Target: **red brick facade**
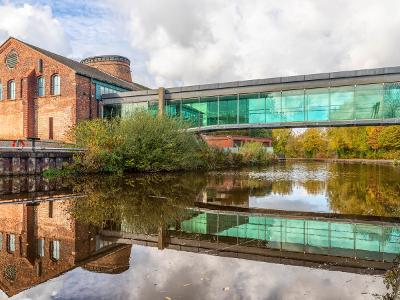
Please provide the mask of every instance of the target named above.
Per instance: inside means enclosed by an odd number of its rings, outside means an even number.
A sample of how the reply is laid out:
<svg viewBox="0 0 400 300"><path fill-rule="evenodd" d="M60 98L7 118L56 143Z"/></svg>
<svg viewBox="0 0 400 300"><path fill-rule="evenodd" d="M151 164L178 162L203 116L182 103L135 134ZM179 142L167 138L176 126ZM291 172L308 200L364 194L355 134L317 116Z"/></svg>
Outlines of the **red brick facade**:
<svg viewBox="0 0 400 300"><path fill-rule="evenodd" d="M25 139L31 137L37 137L43 140L68 141L67 134L71 127L81 120L98 117L98 106L96 98L96 88L94 80L102 80L109 84L119 83L125 90L135 90L133 83L126 81L126 67L129 71L129 65L125 66L124 78L117 78L93 68L25 43L10 37L0 48L0 78L2 90L2 96L0 102L0 139ZM60 93L56 96L52 91L52 77L56 74L60 76ZM11 68L6 63L10 53L16 53L17 61L15 66ZM44 96L38 96L38 77L44 78ZM8 99L11 90L9 83L12 79L15 83L15 99Z"/></svg>
<svg viewBox="0 0 400 300"><path fill-rule="evenodd" d="M4 205L0 211L0 289L9 296L17 294L33 286L44 282L79 266L91 271L109 273L120 273L128 269L131 250L131 245L105 244L100 249L95 240L98 236L99 228L77 222L68 212L74 204L73 201L52 201L33 204L26 204ZM58 256L54 257L54 242L58 243ZM39 241L43 241L43 246L39 247Z"/></svg>

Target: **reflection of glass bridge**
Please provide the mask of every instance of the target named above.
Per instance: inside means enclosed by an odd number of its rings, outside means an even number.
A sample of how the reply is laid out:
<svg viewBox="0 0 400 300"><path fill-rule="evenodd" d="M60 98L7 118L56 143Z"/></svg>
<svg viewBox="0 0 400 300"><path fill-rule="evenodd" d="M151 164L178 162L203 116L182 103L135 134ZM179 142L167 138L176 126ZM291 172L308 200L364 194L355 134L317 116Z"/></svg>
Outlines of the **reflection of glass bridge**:
<svg viewBox="0 0 400 300"><path fill-rule="evenodd" d="M260 241L266 247L273 249L338 256L386 261L392 261L400 252L400 224L376 224L360 223L356 221L344 221L309 219L297 219L274 216L250 215L246 216L201 212L189 220L183 221L181 227L182 231L189 233L211 234L220 237L230 237L247 240Z"/></svg>
<svg viewBox="0 0 400 300"><path fill-rule="evenodd" d="M268 128L291 127L373 125L400 124L400 67L376 69L308 75L214 84L165 89L160 94L160 89L130 92L119 94L105 95L102 100L104 117L118 116L125 117L137 109L146 109L155 114L160 110L169 116L182 118L188 121L193 129L197 131L207 131L223 129L262 127Z"/></svg>
<svg viewBox="0 0 400 300"><path fill-rule="evenodd" d="M169 227L161 228L158 233L152 236L136 234L126 224L120 227L118 231L106 230L102 232L103 238L115 239L119 242L133 243L164 248L195 252L296 265L333 268L344 271L355 272L380 273L390 268L394 260L400 253L400 223L395 223L378 221L344 220L321 217L317 215L310 217L272 215L236 212L223 212L200 209L190 210L191 217Z"/></svg>

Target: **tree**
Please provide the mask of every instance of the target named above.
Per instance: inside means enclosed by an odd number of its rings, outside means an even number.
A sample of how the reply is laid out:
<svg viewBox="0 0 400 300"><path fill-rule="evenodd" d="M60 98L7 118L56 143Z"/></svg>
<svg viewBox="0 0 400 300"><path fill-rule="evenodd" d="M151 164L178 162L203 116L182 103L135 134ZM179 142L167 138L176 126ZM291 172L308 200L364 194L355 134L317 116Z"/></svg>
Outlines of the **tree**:
<svg viewBox="0 0 400 300"><path fill-rule="evenodd" d="M302 143L303 145L304 155L307 157L316 157L319 153L319 156L325 156L326 151L327 149L327 145L325 136L325 132L319 129L315 128L310 128L305 131L301 136Z"/></svg>
<svg viewBox="0 0 400 300"><path fill-rule="evenodd" d="M292 130L290 129L275 129L272 134L273 138L273 144L274 152L279 155L280 154L286 154L286 146L289 140L292 135Z"/></svg>
<svg viewBox="0 0 400 300"><path fill-rule="evenodd" d="M385 127L382 129L378 138L378 142L379 146L380 147L386 150L400 150L400 126L387 126L389 127Z"/></svg>

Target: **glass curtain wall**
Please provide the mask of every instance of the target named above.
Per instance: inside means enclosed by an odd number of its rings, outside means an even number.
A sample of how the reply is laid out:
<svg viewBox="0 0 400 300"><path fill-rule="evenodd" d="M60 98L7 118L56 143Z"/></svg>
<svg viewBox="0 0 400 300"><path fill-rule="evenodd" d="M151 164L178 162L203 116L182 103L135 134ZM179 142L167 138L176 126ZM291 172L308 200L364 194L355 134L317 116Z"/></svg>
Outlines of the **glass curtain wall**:
<svg viewBox="0 0 400 300"><path fill-rule="evenodd" d="M384 84L373 84L294 90L278 92L267 92L248 94L240 94L224 96L200 97L166 101L166 114L171 117L180 117L189 122L192 127L236 124L265 124L281 122L309 122L355 120L360 120L400 118L400 83L386 83ZM125 103L108 107L104 105L104 116L125 116L137 106L146 107L155 116L158 111L158 103L155 99L142 105Z"/></svg>

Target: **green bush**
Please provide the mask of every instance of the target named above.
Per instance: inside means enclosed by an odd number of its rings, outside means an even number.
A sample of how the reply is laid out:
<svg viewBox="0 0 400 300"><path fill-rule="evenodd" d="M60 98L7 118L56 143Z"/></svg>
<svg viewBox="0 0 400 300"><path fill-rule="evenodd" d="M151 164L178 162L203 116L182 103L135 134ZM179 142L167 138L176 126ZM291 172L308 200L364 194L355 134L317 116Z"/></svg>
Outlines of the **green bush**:
<svg viewBox="0 0 400 300"><path fill-rule="evenodd" d="M211 148L194 134L187 131L188 125L183 120L170 118L161 116L155 117L144 111L139 111L126 118L109 120L99 119L84 121L78 124L71 132L71 139L75 140L78 146L86 149L85 153L75 156L75 162L73 169L78 172L87 173L122 173L126 171L133 172L147 172L234 168L250 165L266 164L270 161L261 144L255 143L246 144L238 153L232 153L219 149Z"/></svg>
<svg viewBox="0 0 400 300"><path fill-rule="evenodd" d="M202 146L197 140L195 135L186 131L186 124L181 120L164 117L154 117L143 111L138 111L127 118L107 120L100 119L80 122L74 129L72 133L78 146L87 149L85 153L75 158L76 166L84 172L107 172L111 173L129 171L149 172L162 171L185 170L202 168L203 164L200 159Z"/></svg>
<svg viewBox="0 0 400 300"><path fill-rule="evenodd" d="M243 158L243 163L246 165L259 165L268 164L268 163L271 159L270 155L267 152L264 147L262 143L256 142L250 142L243 144L239 149L239 154L241 154Z"/></svg>

